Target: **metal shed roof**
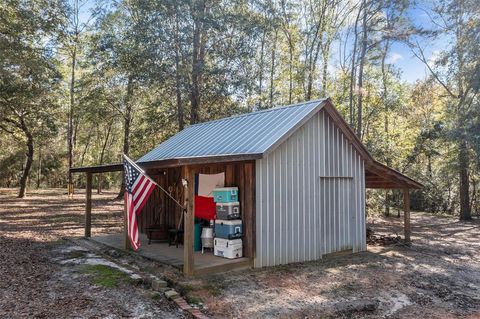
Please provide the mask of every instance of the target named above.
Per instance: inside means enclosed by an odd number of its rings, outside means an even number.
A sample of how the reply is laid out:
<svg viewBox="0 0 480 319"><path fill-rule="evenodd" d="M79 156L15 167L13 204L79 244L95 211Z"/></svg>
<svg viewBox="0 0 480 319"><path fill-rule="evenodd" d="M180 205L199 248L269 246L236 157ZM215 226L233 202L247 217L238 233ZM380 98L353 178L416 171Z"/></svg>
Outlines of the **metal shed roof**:
<svg viewBox="0 0 480 319"><path fill-rule="evenodd" d="M259 111L193 125L186 128L141 157L137 162L143 163L183 159L221 157L226 159L241 156L252 159L261 157L284 140L323 106L326 99L317 100Z"/></svg>

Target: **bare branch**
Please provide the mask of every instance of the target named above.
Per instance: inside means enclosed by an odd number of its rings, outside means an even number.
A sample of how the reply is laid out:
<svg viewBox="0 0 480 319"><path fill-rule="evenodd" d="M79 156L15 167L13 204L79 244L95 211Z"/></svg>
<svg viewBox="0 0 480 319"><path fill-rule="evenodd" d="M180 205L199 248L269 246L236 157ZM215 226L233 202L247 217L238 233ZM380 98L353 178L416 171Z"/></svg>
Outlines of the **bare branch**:
<svg viewBox="0 0 480 319"><path fill-rule="evenodd" d="M454 98L458 98L458 95L454 94L446 84L441 80L439 76L432 68L429 64L426 58L423 50L420 46L417 40L416 42L416 46L419 52L416 52L412 47L411 51L419 60L425 64L431 74L436 80L447 92L450 96Z"/></svg>

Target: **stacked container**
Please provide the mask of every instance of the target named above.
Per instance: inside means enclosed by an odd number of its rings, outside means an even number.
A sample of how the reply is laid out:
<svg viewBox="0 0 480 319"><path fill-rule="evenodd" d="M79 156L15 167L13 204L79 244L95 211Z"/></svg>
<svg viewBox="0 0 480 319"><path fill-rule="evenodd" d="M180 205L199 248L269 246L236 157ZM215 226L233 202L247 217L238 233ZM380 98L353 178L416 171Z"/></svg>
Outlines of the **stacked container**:
<svg viewBox="0 0 480 319"><path fill-rule="evenodd" d="M213 190L214 201L216 202L216 212L217 218L215 224L214 255L230 259L242 257L243 249L242 239L241 238L243 234L243 228L240 211L240 207L238 199L238 187L224 187L222 188L217 188Z"/></svg>

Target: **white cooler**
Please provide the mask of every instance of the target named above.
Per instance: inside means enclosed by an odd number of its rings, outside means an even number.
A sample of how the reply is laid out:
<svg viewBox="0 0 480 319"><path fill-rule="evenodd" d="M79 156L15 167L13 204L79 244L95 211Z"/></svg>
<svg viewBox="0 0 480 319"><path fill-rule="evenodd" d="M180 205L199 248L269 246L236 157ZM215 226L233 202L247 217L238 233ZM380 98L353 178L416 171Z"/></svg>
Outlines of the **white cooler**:
<svg viewBox="0 0 480 319"><path fill-rule="evenodd" d="M217 256L232 259L239 258L243 256L243 248L242 239L234 239L232 240L220 238L214 238L214 255Z"/></svg>

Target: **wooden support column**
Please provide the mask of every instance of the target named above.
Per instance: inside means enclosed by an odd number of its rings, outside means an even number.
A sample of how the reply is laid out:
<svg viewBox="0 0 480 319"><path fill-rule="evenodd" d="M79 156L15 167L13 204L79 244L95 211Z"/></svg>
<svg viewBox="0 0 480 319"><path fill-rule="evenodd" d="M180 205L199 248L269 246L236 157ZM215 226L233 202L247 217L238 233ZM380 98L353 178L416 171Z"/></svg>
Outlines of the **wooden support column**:
<svg viewBox="0 0 480 319"><path fill-rule="evenodd" d="M86 174L86 200L85 221L85 237L91 237L91 219L92 197L92 173L88 172Z"/></svg>
<svg viewBox="0 0 480 319"><path fill-rule="evenodd" d="M128 220L127 201L127 197L124 193L124 249L127 250L131 249L130 240L128 234Z"/></svg>
<svg viewBox="0 0 480 319"><path fill-rule="evenodd" d="M404 234L406 244L411 242L411 234L410 213L410 204L409 189L403 189L404 212Z"/></svg>
<svg viewBox="0 0 480 319"><path fill-rule="evenodd" d="M184 264L183 268L184 274L188 276L194 274L194 257L193 253L194 235L194 200L195 184L194 171L191 167L187 166L183 166L182 171L183 172L182 176L188 182L184 187L184 202L187 209L184 215Z"/></svg>
<svg viewBox="0 0 480 319"><path fill-rule="evenodd" d="M124 221L123 242L123 248L126 250L130 250L131 248L130 240L128 234L128 220L127 201L127 196L125 191L124 194L124 212L123 217ZM122 171L122 180L126 179L125 178L125 173L126 172Z"/></svg>

